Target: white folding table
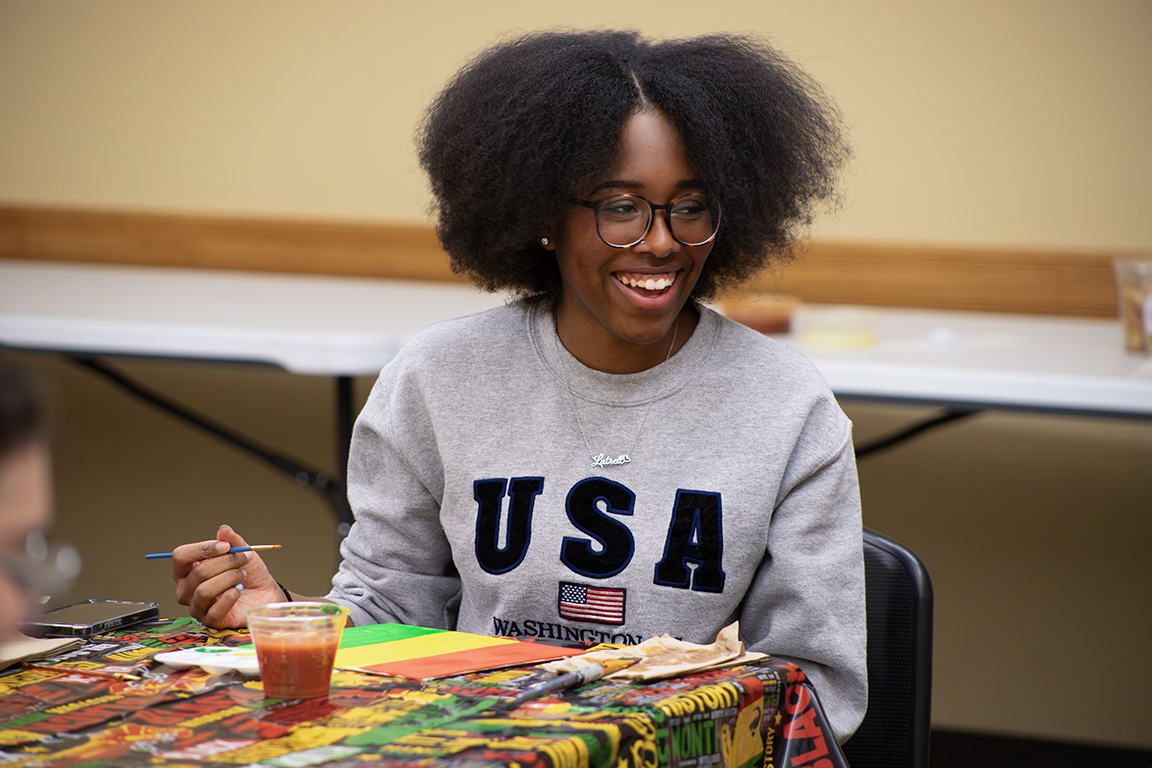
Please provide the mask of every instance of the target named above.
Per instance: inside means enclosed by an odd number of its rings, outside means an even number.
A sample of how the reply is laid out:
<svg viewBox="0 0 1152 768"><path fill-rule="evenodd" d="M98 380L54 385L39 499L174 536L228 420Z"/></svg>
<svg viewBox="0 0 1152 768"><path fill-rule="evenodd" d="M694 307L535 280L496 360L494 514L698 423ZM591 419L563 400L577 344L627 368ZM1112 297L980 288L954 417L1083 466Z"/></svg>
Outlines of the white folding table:
<svg viewBox="0 0 1152 768"><path fill-rule="evenodd" d="M342 489L353 417L351 377L376 374L413 332L435 322L497 306L506 299L459 284L376 279L8 260L0 262L0 346L92 356L117 355L265 363L296 374L332 376L337 380L338 469L341 525L351 523ZM864 347L812 343L819 336L805 330L840 309L801 305L793 321L797 330L777 337L811 357L839 398L945 406L950 418L987 408L1152 419L1152 362L1148 357L1124 352L1119 321L896 309L855 309L874 335Z"/></svg>
<svg viewBox="0 0 1152 768"><path fill-rule="evenodd" d="M817 316L822 326L829 324L826 314L843 311L839 308L800 306L795 319L796 331L778 337L813 359L838 397L913 404L930 404L977 409L1017 410L1152 419L1152 357L1125 352L1119 320L903 309L852 309L873 332L874 341L866 346L829 346L805 342L825 338L823 331L804 332Z"/></svg>
<svg viewBox="0 0 1152 768"><path fill-rule="evenodd" d="M66 353L137 394L251 452L316 487L335 509L342 535L352 521L342 489L353 420L352 378L375 375L415 331L438 321L491 308L506 301L502 296L482 293L465 284L236 272L232 271L0 260L0 346ZM124 356L270 364L295 374L330 376L336 380L337 480L303 467L283 456L265 450L227 430L143 389L100 364L96 356Z"/></svg>

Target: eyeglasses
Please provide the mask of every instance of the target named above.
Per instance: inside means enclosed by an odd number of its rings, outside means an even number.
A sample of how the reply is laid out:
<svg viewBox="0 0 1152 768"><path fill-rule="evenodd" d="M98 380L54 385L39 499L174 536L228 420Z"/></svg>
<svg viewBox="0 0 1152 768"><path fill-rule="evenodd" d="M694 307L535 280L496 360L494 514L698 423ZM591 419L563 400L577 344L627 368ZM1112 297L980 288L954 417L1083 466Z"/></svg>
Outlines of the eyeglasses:
<svg viewBox="0 0 1152 768"><path fill-rule="evenodd" d="M0 552L0 572L5 573L35 601L42 601L51 596L67 591L79 574L81 565L79 553L71 546L50 544L42 533L33 533L26 538L24 552Z"/></svg>
<svg viewBox="0 0 1152 768"><path fill-rule="evenodd" d="M670 233L675 240L684 246L700 246L712 241L716 236L720 221L720 202L708 194L696 193L683 195L666 204L655 204L636 194L620 193L595 202L572 197L572 203L594 210L598 235L605 244L617 248L626 248L642 243L652 228L656 210L665 210Z"/></svg>

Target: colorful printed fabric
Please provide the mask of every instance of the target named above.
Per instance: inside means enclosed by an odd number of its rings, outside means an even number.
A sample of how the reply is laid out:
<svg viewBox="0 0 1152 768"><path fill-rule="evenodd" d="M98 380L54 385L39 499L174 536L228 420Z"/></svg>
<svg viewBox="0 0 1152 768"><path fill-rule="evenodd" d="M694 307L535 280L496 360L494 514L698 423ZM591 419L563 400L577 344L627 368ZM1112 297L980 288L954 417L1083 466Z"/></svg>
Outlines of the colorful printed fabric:
<svg viewBox="0 0 1152 768"><path fill-rule="evenodd" d="M603 681L560 696L532 701L508 713L498 708L540 677L534 668L508 669L427 682L337 671L329 697L299 701L265 699L260 681L194 669L178 672L141 660L160 650L212 642L243 643L234 633L215 633L185 624L174 625L90 644L80 654L51 661L60 671L19 668L0 676L0 764L6 766L174 766L199 767L267 765L277 767L457 766L465 768L512 765L572 768L599 766L737 766L741 768L842 768L846 766L804 673L793 665L772 660L645 685Z"/></svg>

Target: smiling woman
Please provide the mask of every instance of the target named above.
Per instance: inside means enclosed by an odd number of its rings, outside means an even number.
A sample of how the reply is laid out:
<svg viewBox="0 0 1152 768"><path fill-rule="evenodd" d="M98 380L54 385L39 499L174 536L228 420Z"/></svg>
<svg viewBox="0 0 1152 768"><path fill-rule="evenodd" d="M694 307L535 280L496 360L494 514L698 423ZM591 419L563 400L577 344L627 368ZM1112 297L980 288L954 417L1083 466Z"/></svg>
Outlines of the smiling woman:
<svg viewBox="0 0 1152 768"><path fill-rule="evenodd" d="M867 696L861 515L850 424L815 368L791 349L718 315L699 302L788 256L817 204L830 198L846 152L835 114L806 75L756 39L721 36L655 43L625 32L537 33L497 45L466 66L431 106L420 133L420 156L437 197L438 235L455 269L486 289L512 292L508 306L435 325L415 335L383 371L357 423L350 451L348 497L355 516L328 599L347 606L354 623L397 622L480 633L633 644L666 633L694 642L710 642L735 619L748 647L797 662L815 682L839 740L852 735L863 715ZM243 539L224 528L217 539L179 547L172 555L178 598L209 625L236 625L247 607L299 596L281 588L257 553L226 554Z"/></svg>

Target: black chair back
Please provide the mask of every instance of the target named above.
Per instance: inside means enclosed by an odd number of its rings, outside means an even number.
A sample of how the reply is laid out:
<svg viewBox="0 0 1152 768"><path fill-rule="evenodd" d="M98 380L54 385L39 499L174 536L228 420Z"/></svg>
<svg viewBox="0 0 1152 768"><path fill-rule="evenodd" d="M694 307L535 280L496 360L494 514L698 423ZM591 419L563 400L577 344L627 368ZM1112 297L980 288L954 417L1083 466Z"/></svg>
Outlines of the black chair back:
<svg viewBox="0 0 1152 768"><path fill-rule="evenodd" d="M866 584L869 696L867 713L859 729L842 748L852 768L923 768L928 765L932 656L933 593L930 578L922 562L908 549L881 534L864 529L864 549Z"/></svg>

